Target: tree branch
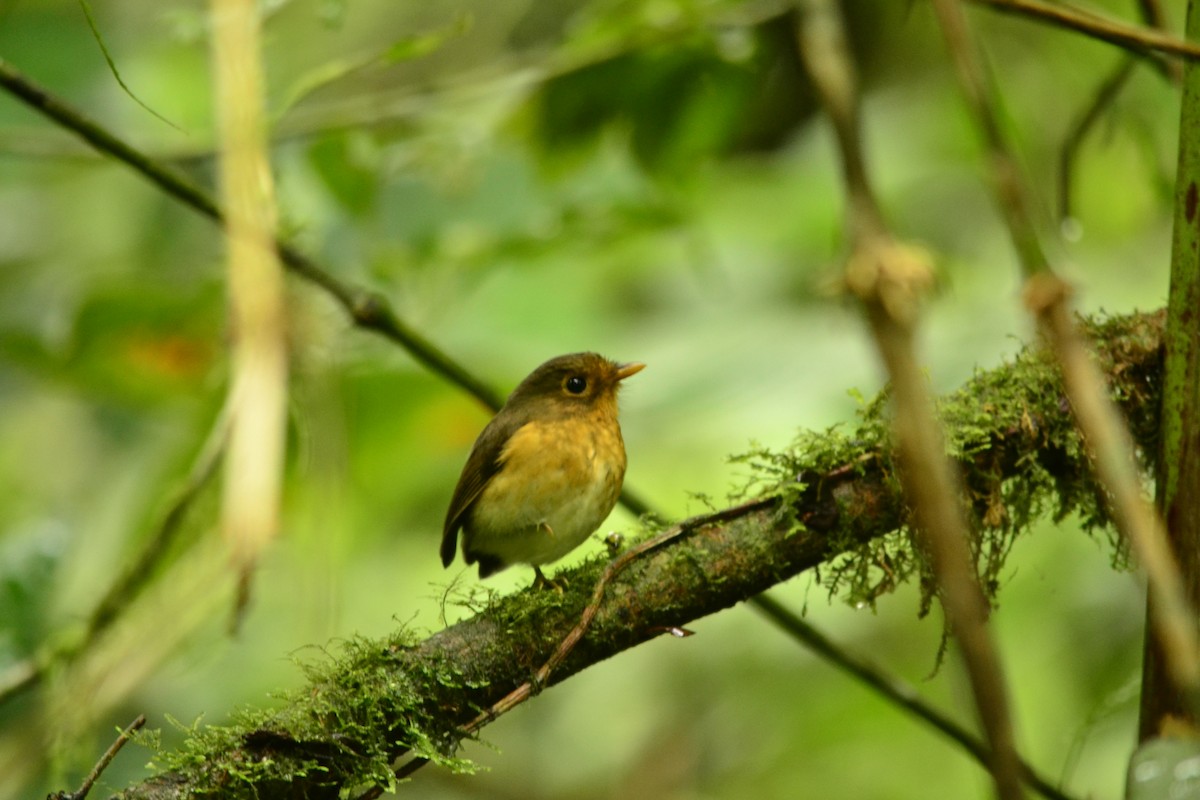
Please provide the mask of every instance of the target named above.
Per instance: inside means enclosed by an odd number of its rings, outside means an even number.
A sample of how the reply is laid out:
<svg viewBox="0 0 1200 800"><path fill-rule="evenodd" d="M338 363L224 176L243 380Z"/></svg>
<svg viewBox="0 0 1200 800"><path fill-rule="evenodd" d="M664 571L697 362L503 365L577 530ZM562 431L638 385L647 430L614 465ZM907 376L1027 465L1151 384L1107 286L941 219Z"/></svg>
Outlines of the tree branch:
<svg viewBox="0 0 1200 800"><path fill-rule="evenodd" d="M806 646L813 652L875 691L897 707L920 719L953 741L986 769L993 757L987 744L951 718L925 701L914 686L879 669L864 659L850 654L842 649L832 640L772 598L768 593L757 597L756 607L774 623ZM1018 760L1022 780L1045 797L1055 800L1070 800L1069 796L1038 774L1034 768L1023 760Z"/></svg>
<svg viewBox="0 0 1200 800"><path fill-rule="evenodd" d="M1143 494L1132 438L1106 394L1105 376L1095 363L1070 311L1071 287L1056 275L1040 241L1018 165L1002 129L997 105L971 43L965 16L956 0L933 0L970 110L982 133L994 178L996 195L1025 279L1023 290L1025 304L1060 365L1072 412L1078 424L1095 470L1107 494L1118 529L1126 536L1147 576L1151 627L1161 648L1172 682L1193 709L1200 709L1200 636L1179 566L1174 559L1163 522Z"/></svg>
<svg viewBox="0 0 1200 800"><path fill-rule="evenodd" d="M987 624L988 606L970 550L967 522L961 510L959 478L948 459L916 345L920 305L933 281L929 257L921 250L896 240L887 225L871 185L861 145L857 78L846 48L839 12L831 0L808 0L799 6L799 41L804 64L837 134L846 194L850 252L844 268L844 283L859 299L889 381L895 412L893 427L902 481L920 546L928 553L948 627L959 642L977 713L989 743L988 764L999 798L1017 800L1023 796L1020 770L1000 656Z"/></svg>
<svg viewBox="0 0 1200 800"><path fill-rule="evenodd" d="M312 259L284 240L276 239L280 260L288 270L325 291L343 310L355 326L377 334L400 346L421 365L467 392L495 412L503 403L503 396L402 320L382 294L341 282ZM0 58L0 87L63 127L77 134L101 153L125 164L175 198L202 215L220 224L225 223L225 214L211 195L185 175L143 154L63 99L58 97ZM645 514L651 507L627 486L621 493L621 503L635 515Z"/></svg>
<svg viewBox="0 0 1200 800"><path fill-rule="evenodd" d="M1119 47L1137 55L1154 59L1158 53L1194 60L1200 59L1200 45L1175 37L1152 28L1140 27L1106 17L1091 11L1076 8L1064 3L1047 3L1040 0L969 0L976 4L986 6L1000 12L1029 18L1083 34Z"/></svg>
<svg viewBox="0 0 1200 800"><path fill-rule="evenodd" d="M525 591L498 600L473 617L419 642L402 632L386 640L350 642L343 654L308 670L310 680L277 710L244 712L231 727L197 729L180 751L162 756L166 771L119 794L124 800L182 798L205 790L227 796L337 798L340 792L393 782L393 761L405 754L453 766L463 727L545 664L576 624L606 563L598 558L569 572L570 588L565 595ZM876 540L900 528L906 519L890 447L878 444L886 423L870 415L856 432L813 435L799 451L780 455L776 466L789 477L773 489L769 506L749 506L735 517L701 527L634 562L611 583L589 631L551 677L552 684L669 630L733 605L803 571L824 564L836 571L840 559L877 560ZM1086 458L1069 418L1054 366L1040 351L1029 350L1011 364L978 376L941 406L977 522L994 531L1009 525L1014 536L1039 513L1078 514L1090 525L1106 523L1101 494L1090 478ZM1162 314L1121 317L1092 328L1103 366L1114 378L1113 393L1143 443L1151 442L1156 423ZM1008 504L1001 514L993 513L997 496Z"/></svg>
<svg viewBox="0 0 1200 800"><path fill-rule="evenodd" d="M126 165L173 197L202 215L218 223L225 223L225 214L211 194L180 172L142 153L84 113L19 71L10 63L0 57L0 87L64 128L76 134L102 154ZM285 241L277 240L279 255L288 269L300 277L320 287L338 303L356 325L399 343L417 360L432 371L460 387L494 410L501 406L503 398L400 320L384 296L342 283L307 256Z"/></svg>
<svg viewBox="0 0 1200 800"><path fill-rule="evenodd" d="M404 326L380 297L356 288L343 285L321 270L301 254L292 252L290 259L286 244L280 246L289 268L328 291L347 312L354 322L365 329L373 330L399 343L425 364L493 407L499 402L493 391L463 371L459 381L446 372L458 366L447 360L438 367L436 358L427 362L418 349L414 351L414 339L406 337ZM219 210L212 206L212 212L208 211L201 205L189 204L210 216L219 217ZM7 65L0 61L0 79L5 78ZM630 506L645 508L642 504L631 502ZM414 333L409 331L419 344L422 340ZM158 183L158 177L146 175ZM477 384L473 389L469 384L473 381ZM88 141L95 141L84 133ZM199 196L203 202L204 194L200 192Z"/></svg>
<svg viewBox="0 0 1200 800"><path fill-rule="evenodd" d="M1200 323L1195 313L1200 299L1200 233L1197 229L1197 212L1200 201L1200 69L1189 63L1184 73L1176 177L1168 316L1166 325L1161 436L1158 443L1159 468L1156 476L1157 504L1168 525L1171 549L1183 573L1182 581L1193 609L1200 606L1200 459ZM1200 722L1200 701L1180 691L1177 681L1172 681L1172 653L1147 635L1143 665L1143 680L1138 739L1143 741L1168 729L1172 721L1187 720L1194 729ZM1200 4L1193 0L1188 3L1187 30L1192 37L1200 35ZM1148 607L1150 622L1163 613L1160 599L1150 593ZM1195 616L1186 620L1195 631Z"/></svg>

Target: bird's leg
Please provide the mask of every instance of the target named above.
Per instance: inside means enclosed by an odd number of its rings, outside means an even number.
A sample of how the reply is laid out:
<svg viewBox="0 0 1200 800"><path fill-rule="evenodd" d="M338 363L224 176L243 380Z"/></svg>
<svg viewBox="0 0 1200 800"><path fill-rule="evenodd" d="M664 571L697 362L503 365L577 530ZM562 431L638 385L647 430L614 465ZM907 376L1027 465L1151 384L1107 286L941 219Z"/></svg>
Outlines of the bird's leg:
<svg viewBox="0 0 1200 800"><path fill-rule="evenodd" d="M538 524L537 527L539 531L543 531L552 538L554 538L555 534L551 526L547 522L543 521Z"/></svg>
<svg viewBox="0 0 1200 800"><path fill-rule="evenodd" d="M561 578L557 580L547 578L537 565L531 565L535 572L535 580L531 587L536 590L551 589L559 594L563 594L564 588L567 584L565 578Z"/></svg>

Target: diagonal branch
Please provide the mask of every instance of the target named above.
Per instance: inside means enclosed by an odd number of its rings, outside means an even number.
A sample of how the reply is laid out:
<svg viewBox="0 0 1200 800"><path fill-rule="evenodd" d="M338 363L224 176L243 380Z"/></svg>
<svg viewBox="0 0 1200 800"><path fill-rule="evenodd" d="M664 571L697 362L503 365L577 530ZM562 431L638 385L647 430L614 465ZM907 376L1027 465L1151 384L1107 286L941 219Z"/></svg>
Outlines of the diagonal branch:
<svg viewBox="0 0 1200 800"><path fill-rule="evenodd" d="M276 243L280 259L288 270L325 291L343 310L352 323L361 329L375 333L400 346L427 369L470 394L491 410L498 410L503 403L502 395L402 320L384 295L342 282L308 256L280 238ZM182 173L142 153L83 112L29 78L4 59L0 57L0 87L58 124L76 134L102 154L126 165L176 199L214 222L224 224L225 214L211 194ZM627 486L621 493L621 503L637 516L647 513L651 507Z"/></svg>
<svg viewBox="0 0 1200 800"><path fill-rule="evenodd" d="M493 407L498 404L498 395L431 346L432 352L420 350L421 337L406 328L395 315L382 297L340 283L302 254L281 243L280 249L287 266L298 274L328 291L346 311L352 320L362 328L374 331L400 344L412 353L423 363ZM203 191L192 186L200 203L188 201L188 179L169 171L155 175L138 168L143 174L198 210L215 219L220 218L220 211L209 198L205 207L206 196ZM7 86L7 65L0 61L0 82ZM627 505L644 508L642 504L627 498ZM172 191L171 186L175 180L183 180L177 187L180 192ZM51 103L60 112L66 107L59 101ZM145 159L150 168L161 169L161 165ZM457 379L451 374L456 368L462 372ZM95 140L81 133L95 145ZM118 141L111 137L110 143ZM439 354L445 360L439 361Z"/></svg>
<svg viewBox="0 0 1200 800"><path fill-rule="evenodd" d="M280 241L279 252L286 266L333 297L359 327L376 332L412 353L420 362L494 409L500 404L500 396L488 386L435 349L397 318L383 297L344 285L295 248ZM37 85L0 59L0 85L95 146L100 152L128 165L189 207L218 222L224 217L215 201L183 174L144 155L65 102ZM26 664L0 675L0 699L33 685L41 677L49 661ZM639 516L649 512L649 506L627 487L622 493L622 504ZM164 531L173 530L174 510L164 523ZM100 632L101 626L94 624L89 631L88 642ZM98 611L98 617L107 622L112 616ZM220 451L218 447L212 452L213 464ZM111 611L111 602L100 606Z"/></svg>
<svg viewBox="0 0 1200 800"><path fill-rule="evenodd" d="M928 555L949 628L959 643L979 718L990 745L988 763L999 798L1015 800L1023 796L1020 765L1015 746L1010 708L999 654L987 624L988 604L975 570L967 522L960 506L960 480L948 461L927 383L919 362L916 345L920 303L932 282L932 271L926 255L893 239L873 191L861 143L856 74L846 50L839 15L831 0L809 0L801 6L799 40L805 66L837 134L848 208L846 212L851 251L844 268L844 281L860 302L891 385L895 412L893 429L904 492L912 511L917 541Z"/></svg>
<svg viewBox="0 0 1200 800"><path fill-rule="evenodd" d="M0 57L0 87L66 129L78 135L102 154L124 164L188 207L218 223L225 222L225 213L211 194L183 173L142 153L83 112L29 78ZM498 409L504 400L501 396L405 323L398 317L385 297L341 282L312 259L285 241L277 240L279 254L286 267L296 275L318 286L331 296L356 325L398 343L425 367L463 389L490 408Z"/></svg>
<svg viewBox="0 0 1200 800"><path fill-rule="evenodd" d="M969 0L976 4L986 6L1000 12L1028 18L1077 32L1092 38L1117 46L1137 55L1156 61L1158 54L1181 57L1191 60L1200 59L1200 45L1170 35L1158 30L1133 25L1063 3L1038 0Z"/></svg>
<svg viewBox="0 0 1200 800"><path fill-rule="evenodd" d="M916 687L901 679L883 672L866 660L843 651L836 643L767 594L757 597L756 607L773 622L828 662L851 675L898 707L905 710L951 739L986 769L992 756L986 744L951 718L922 699ZM1066 794L1038 774L1034 768L1024 761L1018 761L1022 779L1040 794L1052 800L1071 800Z"/></svg>

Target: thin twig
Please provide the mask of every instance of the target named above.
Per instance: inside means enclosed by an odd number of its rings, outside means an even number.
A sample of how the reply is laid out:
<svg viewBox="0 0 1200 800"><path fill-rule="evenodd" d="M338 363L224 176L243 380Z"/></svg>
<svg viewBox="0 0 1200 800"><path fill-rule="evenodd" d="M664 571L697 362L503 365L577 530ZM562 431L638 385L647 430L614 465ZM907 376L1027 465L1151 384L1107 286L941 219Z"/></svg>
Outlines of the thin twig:
<svg viewBox="0 0 1200 800"><path fill-rule="evenodd" d="M922 547L928 553L950 630L959 642L978 714L990 744L988 764L998 796L1007 800L1023 797L1008 701L999 656L987 626L987 602L978 581L968 542L968 529L960 508L958 479L947 457L926 380L916 355L915 336L920 302L932 279L927 256L893 239L870 185L859 134L857 79L846 49L839 11L830 0L806 0L801 6L798 35L803 61L837 135L848 208L846 212L851 251L843 271L846 287L859 298L892 387L900 476Z"/></svg>
<svg viewBox="0 0 1200 800"><path fill-rule="evenodd" d="M933 0L968 104L983 135L995 176L998 199L1026 280L1025 301L1058 362L1071 406L1099 481L1105 487L1116 525L1129 542L1148 579L1152 613L1151 621L1176 686L1195 708L1200 687L1200 650L1192 612L1160 518L1143 495L1129 432L1109 397L1107 386L1069 312L1070 287L1053 273L1030 215L1017 164L998 121L999 115L970 40L966 19L958 0Z"/></svg>
<svg viewBox="0 0 1200 800"><path fill-rule="evenodd" d="M1086 137L1101 118L1102 114L1114 101L1133 73L1137 61L1132 58L1124 56L1114 70L1101 82L1093 98L1069 129L1061 150L1059 161L1059 220L1064 223L1072 217L1072 192L1071 188L1075 161Z"/></svg>
<svg viewBox="0 0 1200 800"><path fill-rule="evenodd" d="M1059 2L1049 3L1038 0L970 0L975 4L987 6L1001 12L1030 18L1070 30L1118 46L1144 58L1159 53L1193 60L1200 59L1200 45L1170 35L1157 30L1133 25Z"/></svg>
<svg viewBox="0 0 1200 800"><path fill-rule="evenodd" d="M218 222L224 222L224 213L210 194L182 173L140 152L82 112L35 82L0 57L0 86L61 126L75 133L100 152L129 166L173 197L204 216ZM500 396L399 320L384 297L341 282L286 242L278 241L279 254L286 266L299 276L321 287L341 305L355 324L384 336L400 344L416 359L432 371L464 389L491 408L498 409L503 402Z"/></svg>
<svg viewBox="0 0 1200 800"><path fill-rule="evenodd" d="M1151 28L1168 34L1167 21L1158 0L1138 0L1139 13L1143 23ZM1181 83L1183 75L1183 63L1177 60L1171 60L1165 63L1167 75L1173 84L1177 85Z"/></svg>
<svg viewBox="0 0 1200 800"><path fill-rule="evenodd" d="M613 578L633 562L645 554L707 525L728 521L757 510L768 508L777 502L775 497L754 500L713 513L692 517L649 539L630 549L608 563L594 587L592 598L581 614L576 625L560 642L555 652L538 671L532 680L508 695L465 727L466 733L473 733L485 724L518 705L546 685L552 673L567 657L586 633L602 604L606 588Z"/></svg>
<svg viewBox="0 0 1200 800"><path fill-rule="evenodd" d="M571 653L590 627L603 602L606 588L617 575L640 557L707 525L725 522L742 517L749 513L768 508L777 503L777 498L771 496L753 500L733 507L683 520L659 534L627 550L607 564L594 585L591 599L570 631L561 640L553 653L531 679L517 687L461 728L464 737L475 734L483 727L540 692L547 684L552 674ZM400 779L416 771L428 763L428 758L418 757L407 762L396 771L395 778ZM372 787L357 800L372 800L382 792L382 787Z"/></svg>
<svg viewBox="0 0 1200 800"><path fill-rule="evenodd" d="M1060 155L1059 170L1059 221L1064 222L1071 217L1071 186L1075 160L1086 136L1099 120L1103 111L1111 105L1132 74L1137 59L1126 55L1098 87L1092 100L1079 116L1069 130ZM1139 0L1138 6L1144 24L1161 32L1166 33L1166 22L1158 0ZM1178 85L1182 79L1183 64L1176 59L1163 63L1163 71L1173 84Z"/></svg>
<svg viewBox="0 0 1200 800"><path fill-rule="evenodd" d="M96 763L77 791L73 792L60 792L50 795L51 800L84 800L98 779L135 732L145 725L146 719L145 714L139 714L136 719L125 728Z"/></svg>
<svg viewBox="0 0 1200 800"><path fill-rule="evenodd" d="M756 596L753 605L772 621L819 656L881 694L885 699L925 721L955 742L985 768L989 766L991 755L986 743L924 700L912 685L849 653L832 640L767 594ZM1019 758L1022 779L1043 796L1057 800L1071 800L1070 796L1039 775L1033 767Z"/></svg>
<svg viewBox="0 0 1200 800"><path fill-rule="evenodd" d="M133 91L124 81L99 29L98 25L88 0L78 0L93 36L98 45L112 75L123 91L141 107L155 117L180 133L184 131L141 99Z"/></svg>

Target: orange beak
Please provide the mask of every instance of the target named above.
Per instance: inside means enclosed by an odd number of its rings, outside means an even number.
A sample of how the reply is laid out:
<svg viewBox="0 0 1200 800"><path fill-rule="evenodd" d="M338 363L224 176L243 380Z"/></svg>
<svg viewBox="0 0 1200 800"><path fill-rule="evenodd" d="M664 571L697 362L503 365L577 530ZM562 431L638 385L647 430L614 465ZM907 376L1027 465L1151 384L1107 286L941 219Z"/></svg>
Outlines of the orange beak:
<svg viewBox="0 0 1200 800"><path fill-rule="evenodd" d="M617 381L623 380L639 372L644 369L646 365L640 362L633 362L619 365L616 373Z"/></svg>

